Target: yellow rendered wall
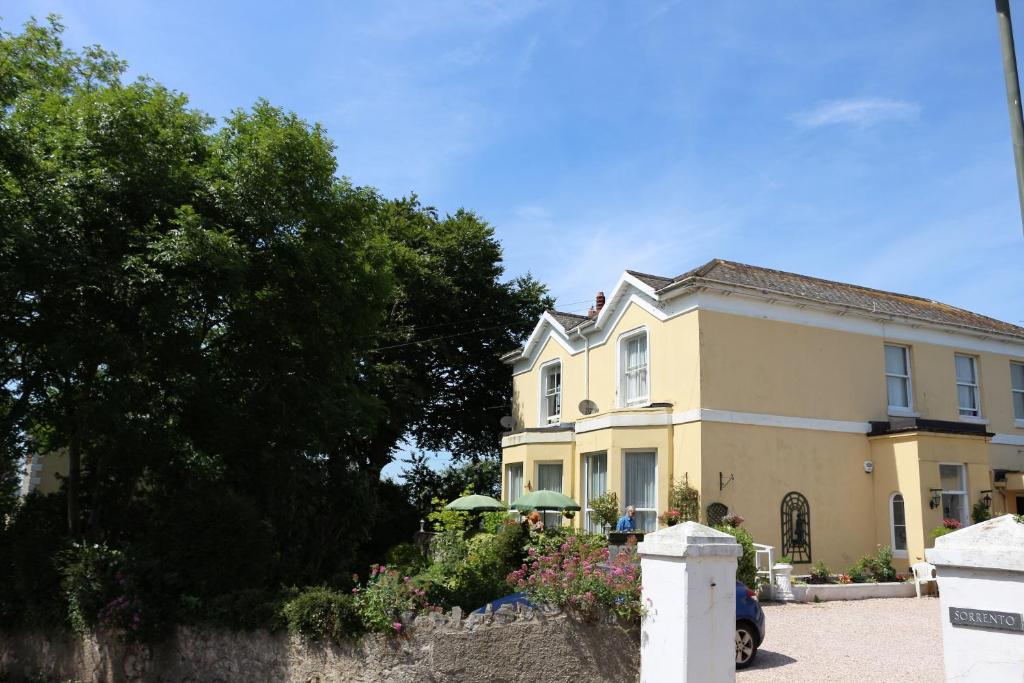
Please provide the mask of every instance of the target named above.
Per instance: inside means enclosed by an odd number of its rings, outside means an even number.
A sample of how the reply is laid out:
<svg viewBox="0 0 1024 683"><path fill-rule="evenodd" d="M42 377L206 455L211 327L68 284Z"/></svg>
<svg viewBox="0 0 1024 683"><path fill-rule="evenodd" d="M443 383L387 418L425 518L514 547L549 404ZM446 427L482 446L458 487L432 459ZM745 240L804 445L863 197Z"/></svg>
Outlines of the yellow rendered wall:
<svg viewBox="0 0 1024 683"><path fill-rule="evenodd" d="M648 332L650 402L671 402L675 410L687 410L700 406L698 317L694 312L661 322L641 307L631 303L612 329L605 342L592 344L590 351L590 397L598 406L600 415L618 410L617 383L619 338L624 333L644 326ZM561 344L549 338L544 344L531 370L515 376L513 380L513 413L519 426L529 428L546 426L539 422L542 369L546 363L558 359L562 364L562 422L572 422L582 417L578 410L579 402L585 397L586 351L571 356Z"/></svg>
<svg viewBox="0 0 1024 683"><path fill-rule="evenodd" d="M874 524L877 543L891 546L890 496L898 492L903 495L907 536L907 558L894 559L893 564L898 571L905 572L911 564L924 560L924 549L930 545L924 523L923 509L927 507L929 498L927 488L922 488L916 435L893 435L871 438L871 459L874 465L874 470L871 476L874 484Z"/></svg>
<svg viewBox="0 0 1024 683"><path fill-rule="evenodd" d="M792 490L803 494L809 502L812 561L823 561L835 570L846 569L864 554L876 549L874 519L875 509L872 478L863 471L863 462L869 458L870 448L864 435L856 434L704 422L701 426L701 503L704 510L713 502L722 502L733 512L745 517L744 527L753 535L755 542L773 546L781 553L781 504L784 496ZM719 472L726 479L733 478L723 489L719 490ZM804 574L810 565L800 564L795 571Z"/></svg>
<svg viewBox="0 0 1024 683"><path fill-rule="evenodd" d="M702 391L704 407L746 412L840 420L885 419L886 407L882 343L880 339L846 332L716 312L700 311Z"/></svg>

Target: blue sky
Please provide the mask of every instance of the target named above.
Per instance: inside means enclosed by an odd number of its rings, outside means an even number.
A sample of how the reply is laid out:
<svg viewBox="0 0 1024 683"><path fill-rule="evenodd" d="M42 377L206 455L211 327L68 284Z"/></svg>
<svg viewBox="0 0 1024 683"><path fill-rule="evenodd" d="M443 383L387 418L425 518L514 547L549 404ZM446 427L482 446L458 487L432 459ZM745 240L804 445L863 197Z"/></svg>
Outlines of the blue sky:
<svg viewBox="0 0 1024 683"><path fill-rule="evenodd" d="M995 13L992 3L956 0L876 1L559 2L442 0L427 2L144 2L9 0L0 12L9 31L32 15L63 14L71 46L98 42L130 62L133 74L144 73L190 95L194 106L220 117L261 97L323 124L337 143L340 173L393 197L413 192L443 212L468 207L492 223L504 245L509 275L531 272L549 285L564 310L583 311L598 289L610 290L623 268L674 276L716 256L936 299L1024 325L1024 244L1017 201ZM1024 4L1013 3L1024 50Z"/></svg>

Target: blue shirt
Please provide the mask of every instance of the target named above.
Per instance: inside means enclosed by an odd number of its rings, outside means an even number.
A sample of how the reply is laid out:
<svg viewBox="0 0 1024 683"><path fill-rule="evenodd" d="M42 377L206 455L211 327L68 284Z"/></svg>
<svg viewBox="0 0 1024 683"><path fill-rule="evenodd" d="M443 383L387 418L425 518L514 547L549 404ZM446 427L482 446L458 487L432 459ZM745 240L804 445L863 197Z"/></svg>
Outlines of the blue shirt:
<svg viewBox="0 0 1024 683"><path fill-rule="evenodd" d="M618 531L635 531L636 529L634 520L628 514L624 514L617 522L615 530Z"/></svg>

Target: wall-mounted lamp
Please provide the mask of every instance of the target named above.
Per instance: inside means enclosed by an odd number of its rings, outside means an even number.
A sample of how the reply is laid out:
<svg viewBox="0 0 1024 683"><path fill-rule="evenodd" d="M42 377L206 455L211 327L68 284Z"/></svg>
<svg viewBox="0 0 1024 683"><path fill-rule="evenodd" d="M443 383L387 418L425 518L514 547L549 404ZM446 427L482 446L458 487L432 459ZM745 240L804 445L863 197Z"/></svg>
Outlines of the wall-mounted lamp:
<svg viewBox="0 0 1024 683"><path fill-rule="evenodd" d="M931 495L929 505L931 509L935 509L941 505L941 501L942 489L937 489L931 488L930 493Z"/></svg>
<svg viewBox="0 0 1024 683"><path fill-rule="evenodd" d="M991 498L992 489L988 490L983 490L980 492L982 495L981 501L987 509L991 509L992 497Z"/></svg>

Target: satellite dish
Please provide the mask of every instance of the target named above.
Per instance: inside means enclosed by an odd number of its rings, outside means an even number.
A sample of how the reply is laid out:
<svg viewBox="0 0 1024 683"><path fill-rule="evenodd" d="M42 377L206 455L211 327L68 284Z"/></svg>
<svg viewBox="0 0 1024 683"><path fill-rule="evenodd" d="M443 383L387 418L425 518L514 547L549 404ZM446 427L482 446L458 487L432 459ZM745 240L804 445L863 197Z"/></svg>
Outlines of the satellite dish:
<svg viewBox="0 0 1024 683"><path fill-rule="evenodd" d="M507 430L512 430L516 425L516 419L512 416L503 416L500 421L501 426Z"/></svg>
<svg viewBox="0 0 1024 683"><path fill-rule="evenodd" d="M587 415L593 414L599 411L597 405L593 400L585 399L579 403L579 410L582 414Z"/></svg>

